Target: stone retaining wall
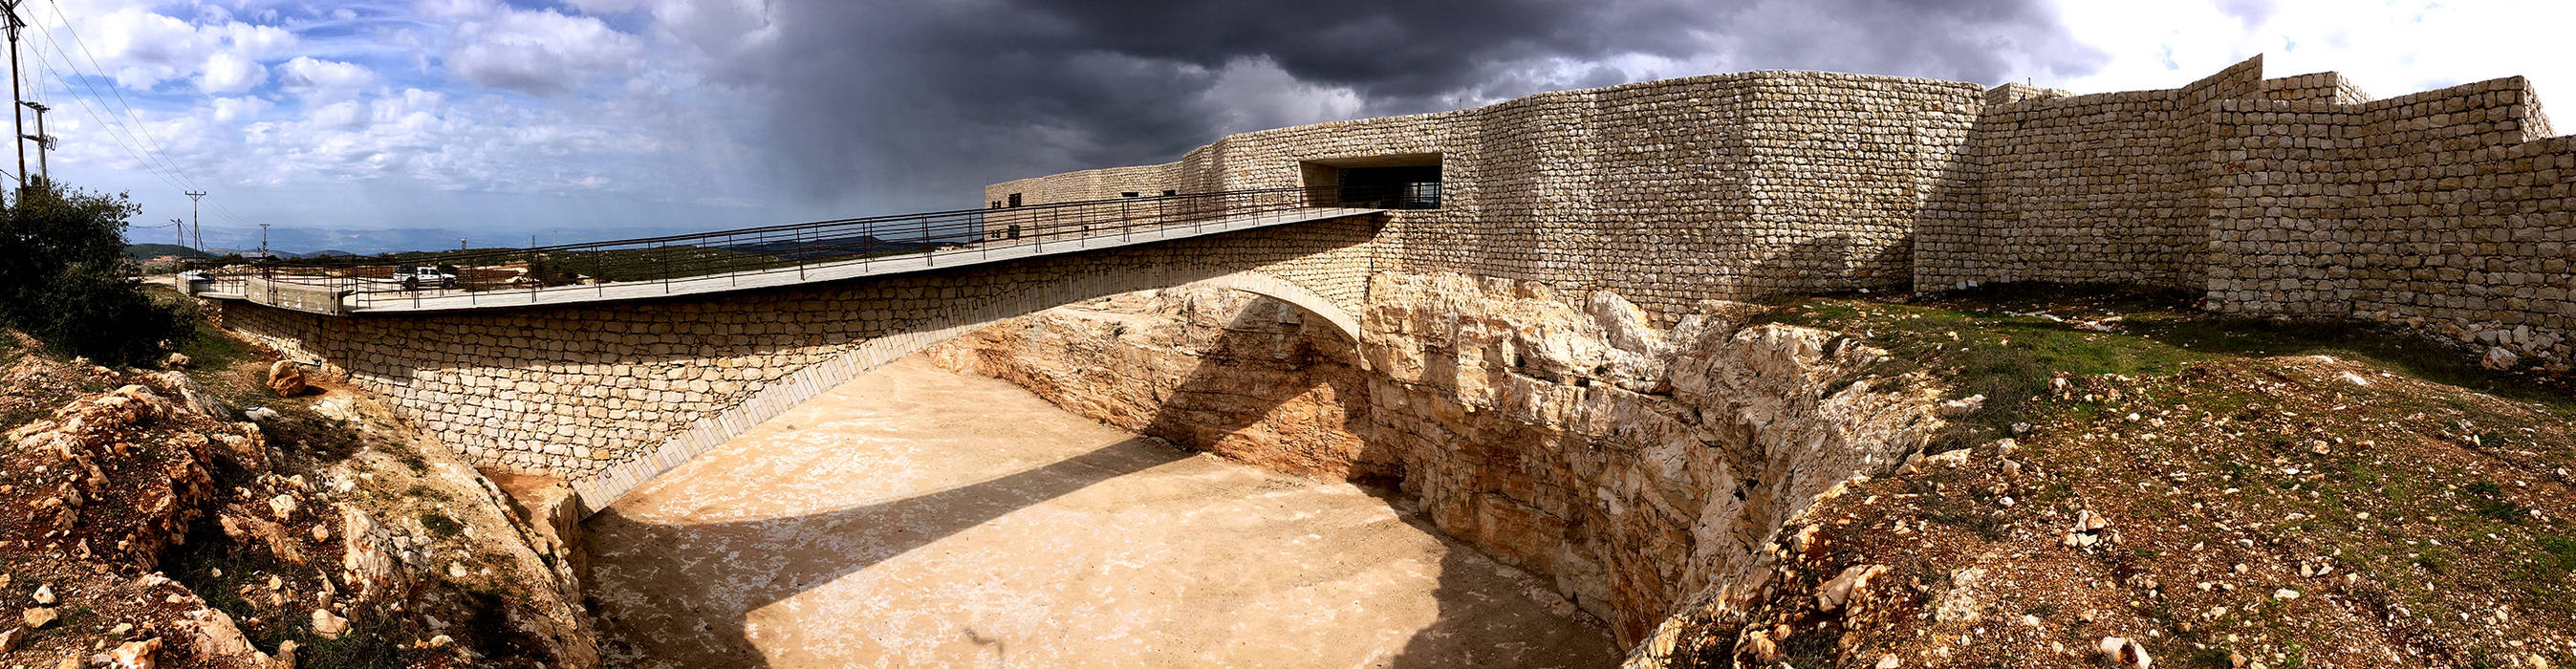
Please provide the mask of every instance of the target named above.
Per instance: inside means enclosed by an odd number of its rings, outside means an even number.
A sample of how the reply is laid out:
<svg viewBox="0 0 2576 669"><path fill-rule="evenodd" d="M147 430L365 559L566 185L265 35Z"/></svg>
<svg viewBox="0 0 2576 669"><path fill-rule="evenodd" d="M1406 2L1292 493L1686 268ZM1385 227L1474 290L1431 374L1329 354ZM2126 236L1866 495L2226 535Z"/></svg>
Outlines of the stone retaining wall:
<svg viewBox="0 0 2576 669"><path fill-rule="evenodd" d="M2357 105L2231 100L2219 105L2220 205L2211 211L2212 275L2208 284L2209 309L2232 313L2321 317L2351 316L2435 327L2465 339L2555 361L2568 360L2567 335L2576 332L2576 278L2570 267L2576 242L2576 137L2543 138L2550 131L2527 82L2517 76Z"/></svg>
<svg viewBox="0 0 2576 669"><path fill-rule="evenodd" d="M2208 113L2212 100L2253 97L2261 88L2259 62L2249 61L2179 89L2031 99L1984 108L1961 159L1964 178L1955 187L1934 194L1915 237L1917 259L1912 274L1916 288L1937 289L1972 282L2110 282L2194 288L2205 282L2207 197L2202 185L2208 170Z"/></svg>
<svg viewBox="0 0 2576 669"><path fill-rule="evenodd" d="M1928 291L2007 281L2142 284L2203 292L2215 311L2270 317L2372 319L2415 324L2566 367L2576 327L2568 249L2576 240L2570 139L2556 138L2524 79L2498 79L2375 102L2335 72L2264 79L2259 56L2178 89L2082 95L2015 84L1988 89L1965 83L1805 72L1750 72L1552 93L1456 112L1335 122L1230 135L1165 165L1075 172L993 185L988 200L1019 191L1031 202L1113 196L1112 190L1193 192L1302 185L1301 163L1404 154L1440 154L1445 187L1441 210L1396 212L1386 233L1366 246L1381 271L1446 271L1620 292L1666 324L1701 301L1903 286Z"/></svg>
<svg viewBox="0 0 2576 669"><path fill-rule="evenodd" d="M1369 260L1357 246L1374 235L1382 222L1363 218L1317 222L1083 253L703 298L439 314L326 317L231 300L220 301L224 324L387 398L397 411L480 465L570 477L594 508L655 475L864 370L1006 318L1086 299L1198 282L1255 290L1278 285L1303 289L1271 291L1348 324L1362 307Z"/></svg>
<svg viewBox="0 0 2576 669"><path fill-rule="evenodd" d="M1421 273L1445 271L1619 291L1665 320L1690 311L1699 300L1904 286L1909 274L1910 236L1923 196L1956 176L1950 166L1972 123L1982 89L1972 84L1817 72L1749 72L1543 94L1472 110L1337 122L1236 134L1194 150L1175 163L1077 172L996 184L984 190L987 202L1020 193L1025 204L1112 197L1122 192L1190 192L1303 186L1305 162L1438 153L1443 173L1444 208L1393 213L1388 231L1369 247L1380 269Z"/></svg>

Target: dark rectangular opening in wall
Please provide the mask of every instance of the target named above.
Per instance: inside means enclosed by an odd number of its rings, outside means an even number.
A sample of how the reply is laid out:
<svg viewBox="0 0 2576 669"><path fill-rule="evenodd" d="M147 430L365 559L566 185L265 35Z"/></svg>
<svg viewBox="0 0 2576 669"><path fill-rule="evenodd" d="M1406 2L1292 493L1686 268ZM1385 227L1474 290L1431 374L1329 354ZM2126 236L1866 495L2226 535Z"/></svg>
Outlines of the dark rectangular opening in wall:
<svg viewBox="0 0 2576 669"><path fill-rule="evenodd" d="M1023 205L1022 193L1011 193L1007 195L1007 206L1012 207L1018 207Z"/></svg>
<svg viewBox="0 0 2576 669"><path fill-rule="evenodd" d="M1311 189L1309 200L1314 206L1336 206L1390 209L1435 209L1441 207L1442 185L1441 154L1423 153L1342 158L1301 162L1300 167L1305 186Z"/></svg>

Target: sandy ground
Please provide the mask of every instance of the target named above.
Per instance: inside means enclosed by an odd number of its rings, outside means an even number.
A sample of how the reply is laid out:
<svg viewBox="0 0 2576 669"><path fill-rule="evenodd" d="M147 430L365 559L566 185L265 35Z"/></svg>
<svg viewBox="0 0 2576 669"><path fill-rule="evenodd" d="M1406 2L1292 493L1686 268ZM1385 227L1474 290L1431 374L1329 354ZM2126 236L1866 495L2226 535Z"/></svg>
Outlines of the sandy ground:
<svg viewBox="0 0 2576 669"><path fill-rule="evenodd" d="M913 358L878 370L817 398L659 479L586 522L596 596L612 665L652 667L759 666L1610 666L1620 655L1607 631L1524 574L1416 525L1418 519L1361 487L1299 480L1206 455L1193 455L1065 413L1005 382L950 373Z"/></svg>

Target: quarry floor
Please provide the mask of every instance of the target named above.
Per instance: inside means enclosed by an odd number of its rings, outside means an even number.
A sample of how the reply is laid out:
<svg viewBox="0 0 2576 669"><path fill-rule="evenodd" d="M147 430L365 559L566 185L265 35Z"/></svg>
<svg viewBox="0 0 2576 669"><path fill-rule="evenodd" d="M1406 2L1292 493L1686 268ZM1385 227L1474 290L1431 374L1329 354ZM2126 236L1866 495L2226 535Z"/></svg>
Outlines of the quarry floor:
<svg viewBox="0 0 2576 669"><path fill-rule="evenodd" d="M1291 477L1206 455L1194 455L1063 412L1007 382L943 371L915 357L881 368L808 402L666 475L586 522L598 619L611 666L1611 666L1620 655L1607 631L1529 576L1438 534L1381 491Z"/></svg>

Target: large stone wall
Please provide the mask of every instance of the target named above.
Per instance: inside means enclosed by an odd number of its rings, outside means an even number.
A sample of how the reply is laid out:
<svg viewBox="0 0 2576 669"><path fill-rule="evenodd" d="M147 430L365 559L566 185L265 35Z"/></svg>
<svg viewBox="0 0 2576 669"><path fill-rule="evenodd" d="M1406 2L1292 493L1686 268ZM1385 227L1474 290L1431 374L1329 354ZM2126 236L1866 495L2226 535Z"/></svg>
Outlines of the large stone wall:
<svg viewBox="0 0 2576 669"><path fill-rule="evenodd" d="M220 301L224 324L387 398L393 408L479 465L570 477L587 502L601 506L631 487L866 369L1003 319L1068 303L1134 291L1197 283L1261 290L1290 299L1313 295L1309 308L1346 314L1362 309L1369 259L1358 245L1374 236L1381 220L1348 218L1096 251L703 298L438 314L323 316L230 300Z"/></svg>
<svg viewBox="0 0 2576 669"><path fill-rule="evenodd" d="M1748 72L1543 94L1478 109L1319 124L1231 135L1192 151L1175 163L1070 173L995 184L984 191L989 202L1020 192L1024 204L1112 197L1122 192L1190 192L1303 186L1303 162L1438 153L1443 173L1443 209L1397 212L1370 251L1382 270L1424 273L1445 271L1619 291L1668 321L1704 300L1905 285L1909 274L1909 239L1924 196L1955 176L1950 168L1973 120L1983 88L1963 83L1813 72Z"/></svg>
<svg viewBox="0 0 2576 669"><path fill-rule="evenodd" d="M1914 241L1918 257L1911 276L1917 287L1942 287L1970 281L2114 282L2196 288L2205 280L2207 199L2201 184L2208 169L2208 114L2211 100L2255 96L2261 87L2259 63L2249 61L2179 89L2031 99L1987 107L1979 117L1958 168L1967 176L1933 197Z"/></svg>
<svg viewBox="0 0 2576 669"><path fill-rule="evenodd" d="M2576 331L2576 276L2570 266L2576 241L2576 137L2553 137L2527 82L2517 76L2356 105L2236 100L2220 103L2221 206L2212 210L2210 309L2234 314L2352 317L2432 325L2468 339L2546 358L2566 360L2566 337Z"/></svg>
<svg viewBox="0 0 2576 669"><path fill-rule="evenodd" d="M1925 291L2010 281L2142 284L2202 292L2213 310L2266 317L2375 319L2424 326L2565 368L2576 329L2570 298L2570 139L2556 138L2526 82L2514 77L2377 101L2334 72L2264 79L2259 56L2177 89L2082 95L2049 89L1803 72L1753 72L1542 94L1473 110L1328 123L1230 135L1165 165L1076 172L996 184L986 194L1024 193L1030 203L1172 189L1187 192L1301 185L1300 163L1403 154L1440 154L1445 185L1441 210L1400 212L1368 249L1380 271L1450 272L1619 291L1666 324L1701 301L1907 285Z"/></svg>

